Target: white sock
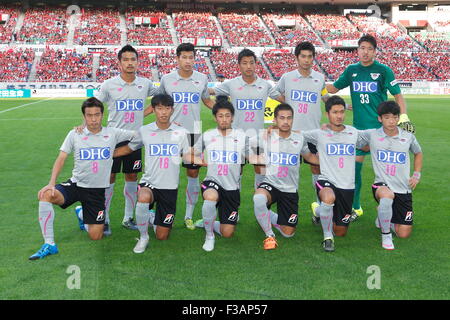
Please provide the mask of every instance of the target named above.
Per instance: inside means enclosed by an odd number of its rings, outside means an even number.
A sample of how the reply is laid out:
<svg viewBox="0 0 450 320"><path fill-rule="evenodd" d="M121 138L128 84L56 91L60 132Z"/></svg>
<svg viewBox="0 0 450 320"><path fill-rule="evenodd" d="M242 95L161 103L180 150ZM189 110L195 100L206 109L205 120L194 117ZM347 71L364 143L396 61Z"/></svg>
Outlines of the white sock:
<svg viewBox="0 0 450 320"><path fill-rule="evenodd" d="M219 235L222 236L220 229L220 221L215 221L214 224L213 229L214 227L214 231Z"/></svg>
<svg viewBox="0 0 450 320"><path fill-rule="evenodd" d="M54 234L53 227L55 214L52 203L47 202L39 201L39 221L41 230L45 243L52 245L55 245L54 238Z"/></svg>
<svg viewBox="0 0 450 320"><path fill-rule="evenodd" d="M322 201L320 208L320 219L323 231L324 237L324 239L332 239L334 238L333 231L333 210L334 204L327 204L323 202Z"/></svg>
<svg viewBox="0 0 450 320"><path fill-rule="evenodd" d="M128 220L133 218L133 216L137 200L137 188L138 184L137 181L125 181L123 193L124 193L125 201L125 208L123 221L128 221Z"/></svg>
<svg viewBox="0 0 450 320"><path fill-rule="evenodd" d="M185 219L192 219L196 203L197 203L200 190L199 178L194 178L188 177L188 182L186 190L186 208Z"/></svg>
<svg viewBox="0 0 450 320"><path fill-rule="evenodd" d="M105 224L109 224L110 221L109 216L111 202L114 191L114 187L115 183L111 183L109 187L105 189Z"/></svg>
<svg viewBox="0 0 450 320"><path fill-rule="evenodd" d="M312 174L312 185L314 192L314 193L316 196L316 203L317 201L320 205L320 199L316 190L317 190L316 186L317 180L318 182L319 175L317 174Z"/></svg>
<svg viewBox="0 0 450 320"><path fill-rule="evenodd" d="M271 227L270 212L267 208L267 199L265 195L261 194L256 194L253 196L254 208L254 212L257 220L262 229L268 238L269 237L275 237L275 235Z"/></svg>
<svg viewBox="0 0 450 320"><path fill-rule="evenodd" d="M202 208L202 216L206 233L206 238L209 239L214 239L215 221L217 213L216 210L216 206L217 202L216 201L204 200Z"/></svg>
<svg viewBox="0 0 450 320"><path fill-rule="evenodd" d="M137 202L136 209L136 222L138 229L140 233L140 238L143 239L149 239L148 230L149 220L149 216L150 214L148 208L149 204L145 203Z"/></svg>

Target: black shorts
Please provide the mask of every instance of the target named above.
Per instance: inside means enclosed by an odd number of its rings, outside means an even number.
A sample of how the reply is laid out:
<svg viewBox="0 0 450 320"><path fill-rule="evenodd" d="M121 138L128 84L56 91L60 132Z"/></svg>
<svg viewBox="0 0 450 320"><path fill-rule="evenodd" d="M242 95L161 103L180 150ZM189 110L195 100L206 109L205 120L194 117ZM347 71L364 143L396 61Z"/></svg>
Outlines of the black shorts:
<svg viewBox="0 0 450 320"><path fill-rule="evenodd" d="M261 183L258 188L264 189L270 193L272 202L268 206L269 210L272 204L277 203L277 209L278 217L277 224L286 226L296 227L298 220L298 207L299 197L297 192L293 193L283 192L278 189L267 183Z"/></svg>
<svg viewBox="0 0 450 320"><path fill-rule="evenodd" d="M153 202L149 205L149 209L153 209L155 203L156 201L156 208L154 224L163 227L172 228L175 216L176 210L176 206L178 189L158 189L150 184L146 183L139 184L139 188L145 187L151 189L153 196Z"/></svg>
<svg viewBox="0 0 450 320"><path fill-rule="evenodd" d="M238 220L240 201L240 190L227 190L223 189L220 185L213 181L209 180L202 181L201 188L202 194L208 189L212 188L218 192L219 196L219 200L216 205L217 210L218 208L219 219L220 223L225 224L236 225Z"/></svg>
<svg viewBox="0 0 450 320"><path fill-rule="evenodd" d="M190 133L189 135L188 133L188 138L190 147L192 147L196 144L198 139L201 138L201 134L194 134ZM194 169L198 170L202 167L200 166L195 164L187 163L182 162L182 167L189 169Z"/></svg>
<svg viewBox="0 0 450 320"><path fill-rule="evenodd" d="M65 202L60 207L64 210L76 202L80 201L83 209L83 222L86 224L104 224L105 220L105 188L88 188L78 187L76 183L72 182L70 179L65 182L56 185L55 188L62 193Z"/></svg>
<svg viewBox="0 0 450 320"><path fill-rule="evenodd" d="M142 148L134 151L130 154L125 156L119 157L113 159L113 163L111 173L137 173L142 171ZM129 141L125 141L116 145L116 148L126 145L130 142Z"/></svg>
<svg viewBox="0 0 450 320"><path fill-rule="evenodd" d="M391 223L405 225L413 225L413 212L412 193L402 194L398 193L394 193L394 200L392 206L393 215L392 216ZM386 183L374 183L372 186L373 195L376 201L379 202L376 198L375 194L378 187L385 186L389 188Z"/></svg>
<svg viewBox="0 0 450 320"><path fill-rule="evenodd" d="M313 144L308 142L307 144L308 146L309 151L310 149L310 153L315 154L317 154L317 150L316 145ZM301 162L306 163L304 164L315 165L313 164L312 164L306 160L302 157L301 158Z"/></svg>
<svg viewBox="0 0 450 320"><path fill-rule="evenodd" d="M328 181L324 180L318 180L316 186L317 194L319 194L320 190L326 187L328 187L332 189L335 195L335 201L333 209L333 222L338 226L349 226L350 219L352 211L352 207L354 194L354 189L341 189L336 187Z"/></svg>

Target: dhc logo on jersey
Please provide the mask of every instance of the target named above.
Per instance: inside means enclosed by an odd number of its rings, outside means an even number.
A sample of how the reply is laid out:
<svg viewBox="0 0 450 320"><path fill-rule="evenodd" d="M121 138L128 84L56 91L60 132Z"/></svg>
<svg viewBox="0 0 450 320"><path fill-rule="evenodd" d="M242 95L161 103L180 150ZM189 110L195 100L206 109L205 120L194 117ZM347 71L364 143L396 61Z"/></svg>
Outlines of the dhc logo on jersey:
<svg viewBox="0 0 450 320"><path fill-rule="evenodd" d="M377 160L381 162L387 163L400 164L405 164L406 162L406 153L404 152L399 152L383 150L377 150Z"/></svg>
<svg viewBox="0 0 450 320"><path fill-rule="evenodd" d="M84 148L80 149L80 160L106 160L110 158L110 150L109 146L104 148Z"/></svg>
<svg viewBox="0 0 450 320"><path fill-rule="evenodd" d="M141 99L127 99L125 100L119 100L115 101L116 111L142 111L144 108L144 101Z"/></svg>
<svg viewBox="0 0 450 320"><path fill-rule="evenodd" d="M210 162L223 163L231 163L235 164L238 162L239 156L238 152L230 151L225 151L211 150L209 154L209 160Z"/></svg>
<svg viewBox="0 0 450 320"><path fill-rule="evenodd" d="M236 103L237 105L236 106L238 110L262 110L263 108L263 101L260 99L237 99Z"/></svg>
<svg viewBox="0 0 450 320"><path fill-rule="evenodd" d="M359 81L355 81L353 82L352 83L353 90L354 92L369 93L373 93L378 91L378 83L376 82L367 82Z"/></svg>
<svg viewBox="0 0 450 320"><path fill-rule="evenodd" d="M175 103L191 103L195 104L199 103L200 99L200 97L199 93L187 92L173 92L172 95L174 102Z"/></svg>
<svg viewBox="0 0 450 320"><path fill-rule="evenodd" d="M150 144L149 147L149 155L152 156L179 156L179 146L176 144Z"/></svg>
<svg viewBox="0 0 450 320"><path fill-rule="evenodd" d="M296 166L298 163L299 158L298 155L294 154L283 153L271 152L270 155L270 162L271 164L280 165L285 165Z"/></svg>
<svg viewBox="0 0 450 320"><path fill-rule="evenodd" d="M291 100L296 101L306 102L311 103L316 103L318 98L318 94L314 92L303 91L299 90L291 90Z"/></svg>
<svg viewBox="0 0 450 320"><path fill-rule="evenodd" d="M327 153L328 155L339 156L354 156L355 154L355 145L353 144L327 144L326 149L327 149Z"/></svg>

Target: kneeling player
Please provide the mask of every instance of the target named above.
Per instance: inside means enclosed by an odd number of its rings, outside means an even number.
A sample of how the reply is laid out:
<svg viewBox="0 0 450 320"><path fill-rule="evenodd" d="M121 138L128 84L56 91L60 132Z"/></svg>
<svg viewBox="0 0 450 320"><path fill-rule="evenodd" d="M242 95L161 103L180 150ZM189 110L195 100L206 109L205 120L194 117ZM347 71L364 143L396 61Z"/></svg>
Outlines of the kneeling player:
<svg viewBox="0 0 450 320"><path fill-rule="evenodd" d="M140 233L140 238L133 250L136 253L142 253L146 250L149 241L148 228L149 223L153 226L157 240L167 240L175 218L181 159L181 155L186 156L187 162L191 160L186 130L170 122L170 118L174 111L174 102L171 96L164 94L158 94L153 97L151 101L156 117L156 121L140 128L138 132L139 141L117 149L114 157L129 154L133 151L145 146L145 171L140 181L138 193L138 201L136 207L136 218L138 229ZM156 201L156 214L148 210L153 208Z"/></svg>
<svg viewBox="0 0 450 320"><path fill-rule="evenodd" d="M268 250L277 248L277 243L272 228L273 224L284 237L293 237L298 220L298 195L300 156L304 157L307 161L317 165L319 164L317 156L311 154L306 142L301 134L291 131L293 120L293 110L290 105L283 103L277 106L274 111L274 121L277 128L271 131L266 138L257 136L250 139L250 163L266 164L266 173L253 198L255 215L257 220L267 237L264 241L264 249ZM278 214L270 211L270 206L277 202ZM256 154L259 146L260 155Z"/></svg>
<svg viewBox="0 0 450 320"><path fill-rule="evenodd" d="M246 153L246 137L244 131L231 128L234 115L234 108L232 104L226 100L219 100L213 107L212 112L217 124L217 128L209 130L203 134L203 141L204 155L207 165L207 173L205 179L201 185L202 193L204 201L202 209L202 221L197 221L196 226L204 226L206 233L206 238L203 247L204 251L213 251L215 240L214 231L227 238L231 237L234 233L238 218L238 213L240 202L240 192L239 188L241 164L242 164ZM219 215L219 221L216 221L216 208L218 209Z"/></svg>
<svg viewBox="0 0 450 320"><path fill-rule="evenodd" d="M48 185L42 188L38 193L39 205L39 221L45 242L41 249L28 259L33 260L41 259L49 255L59 253L54 240L53 226L55 214L53 203L64 209L76 202L80 201L84 209L83 222L87 226L89 237L93 240L102 239L105 219L105 190L109 185L109 176L113 161L112 157L116 144L123 141L136 139L135 132L109 127L102 127L102 122L104 107L102 103L95 98L90 98L82 103L82 111L86 125L81 134L77 134L74 129L70 131L60 149L60 153L56 159ZM56 181L70 152L74 152L74 167L71 178L65 182L56 185Z"/></svg>
<svg viewBox="0 0 450 320"><path fill-rule="evenodd" d="M321 173L316 184L317 191L321 204L315 203L312 204L313 214L313 219L318 225L319 219L322 226L324 237L322 244L325 251L330 252L334 251L334 240L333 231L336 236L345 236L347 232L350 220L355 186L355 149L361 147L365 144L360 137L357 129L351 126L344 125L345 113L345 103L343 99L338 96L331 96L324 105L329 122L324 130L320 129L301 132L307 141L316 145L319 154Z"/></svg>
<svg viewBox="0 0 450 320"><path fill-rule="evenodd" d="M400 107L395 101L386 101L381 103L378 108L378 119L383 126L378 129L372 129L364 131L363 139L369 144L375 176L375 180L372 188L375 199L379 204L376 222L377 227L381 229L382 237L382 247L388 250L394 250L394 245L392 239L391 229L401 238L409 237L412 230L413 219L412 196L412 191L417 185L420 179L423 157L420 145L413 134L401 129L397 126L400 114ZM414 153L414 175L410 177L410 152Z"/></svg>

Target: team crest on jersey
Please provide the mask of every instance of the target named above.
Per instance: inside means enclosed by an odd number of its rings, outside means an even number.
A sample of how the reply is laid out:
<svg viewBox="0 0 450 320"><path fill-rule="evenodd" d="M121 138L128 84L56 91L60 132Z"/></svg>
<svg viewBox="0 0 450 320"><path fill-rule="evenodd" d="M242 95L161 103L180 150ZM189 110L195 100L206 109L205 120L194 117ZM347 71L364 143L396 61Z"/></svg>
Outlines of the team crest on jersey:
<svg viewBox="0 0 450 320"><path fill-rule="evenodd" d="M103 138L106 142L109 138L109 136L108 135L104 136L103 137Z"/></svg>
<svg viewBox="0 0 450 320"><path fill-rule="evenodd" d="M293 224L295 224L296 223L298 218L297 214L292 214L288 220L288 223Z"/></svg>
<svg viewBox="0 0 450 320"><path fill-rule="evenodd" d="M230 215L228 219L230 221L236 221L238 215L237 211L233 211Z"/></svg>
<svg viewBox="0 0 450 320"><path fill-rule="evenodd" d="M140 91L144 88L143 87L142 85L138 85L137 87L138 91Z"/></svg>
<svg viewBox="0 0 450 320"><path fill-rule="evenodd" d="M408 211L406 214L405 221L410 222L412 221L413 217L413 211Z"/></svg>
<svg viewBox="0 0 450 320"><path fill-rule="evenodd" d="M172 214L167 214L163 222L165 224L172 224L172 223L174 219L174 215Z"/></svg>
<svg viewBox="0 0 450 320"><path fill-rule="evenodd" d="M120 87L121 88L116 89L120 92L124 89Z"/></svg>
<svg viewBox="0 0 450 320"><path fill-rule="evenodd" d="M379 78L380 74L381 73L370 73L372 79L375 80Z"/></svg>
<svg viewBox="0 0 450 320"><path fill-rule="evenodd" d="M99 211L97 216L96 221L103 221L105 217L104 216L104 211Z"/></svg>
<svg viewBox="0 0 450 320"><path fill-rule="evenodd" d="M350 214L346 214L344 218L342 220L343 223L349 223L349 220L351 216Z"/></svg>

